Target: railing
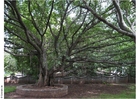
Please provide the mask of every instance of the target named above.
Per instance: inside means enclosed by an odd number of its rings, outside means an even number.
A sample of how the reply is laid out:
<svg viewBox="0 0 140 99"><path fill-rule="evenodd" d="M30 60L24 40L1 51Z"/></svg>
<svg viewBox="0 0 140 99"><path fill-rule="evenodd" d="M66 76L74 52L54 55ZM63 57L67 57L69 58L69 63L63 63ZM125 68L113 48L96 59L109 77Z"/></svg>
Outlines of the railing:
<svg viewBox="0 0 140 99"><path fill-rule="evenodd" d="M35 83L35 80L30 76L26 76L18 78L19 77L13 76L9 76L11 77L4 77L4 82L7 83L25 83L23 84L28 83Z"/></svg>
<svg viewBox="0 0 140 99"><path fill-rule="evenodd" d="M115 75L107 76L103 75L99 75L97 76L85 76L81 77L75 76L70 76L66 77L68 76L64 77L56 77L54 81L56 82L54 83L60 83L63 84L61 83L72 84L82 84L87 83L85 84L90 83L101 83L105 82L110 83L128 83L128 76L121 76Z"/></svg>

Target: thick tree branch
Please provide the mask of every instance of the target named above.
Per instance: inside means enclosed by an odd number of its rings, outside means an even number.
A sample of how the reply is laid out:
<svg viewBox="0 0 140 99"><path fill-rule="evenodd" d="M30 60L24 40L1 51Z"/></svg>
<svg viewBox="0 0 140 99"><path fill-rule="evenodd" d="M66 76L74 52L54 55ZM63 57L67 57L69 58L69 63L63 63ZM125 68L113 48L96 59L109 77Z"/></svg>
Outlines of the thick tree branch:
<svg viewBox="0 0 140 99"><path fill-rule="evenodd" d="M44 29L43 36L45 34L49 25L49 23L52 13L54 6L54 0L52 0L51 10L50 11L46 24L45 31Z"/></svg>
<svg viewBox="0 0 140 99"><path fill-rule="evenodd" d="M17 24L12 22L9 20L4 19L4 20L6 23L6 24L10 23L9 24L13 25L22 29L22 27L21 26Z"/></svg>
<svg viewBox="0 0 140 99"><path fill-rule="evenodd" d="M128 40L124 40L126 41L121 41L109 44L105 44L97 46L91 46L82 48L84 49L79 49L79 50L72 53L71 55L73 55L84 51L90 49L100 49L106 47L107 47L121 43L126 42L128 42Z"/></svg>
<svg viewBox="0 0 140 99"><path fill-rule="evenodd" d="M58 45L58 40L63 29L63 24L66 17L67 12L69 7L71 3L72 2L68 3L65 10L64 9L64 13L61 17L60 22L61 20L60 24L60 28L57 35L56 36L54 42L54 47L57 58L58 56L58 49L57 51Z"/></svg>
<svg viewBox="0 0 140 99"><path fill-rule="evenodd" d="M56 35L54 33L50 24L48 24L50 31L50 32L55 39Z"/></svg>
<svg viewBox="0 0 140 99"><path fill-rule="evenodd" d="M86 11L86 14L85 14L82 22L78 28L73 34L72 37L72 41L71 45L75 44L74 43L74 36L76 35L83 25L87 16L88 11Z"/></svg>
<svg viewBox="0 0 140 99"><path fill-rule="evenodd" d="M12 6L16 6L16 1L7 1L5 0L4 3L11 8L11 11L16 18L16 12L14 11L14 7Z"/></svg>
<svg viewBox="0 0 140 99"><path fill-rule="evenodd" d="M15 18L10 17L5 11L4 14L4 15L10 19L8 20L13 20L13 21L17 22L19 21Z"/></svg>
<svg viewBox="0 0 140 99"><path fill-rule="evenodd" d="M69 60L65 60L68 62L75 62L79 63L80 62L84 62L89 63L87 62L92 63L99 63L108 64L115 65L115 67L117 66L122 66L123 65L124 67L124 62L119 61L115 62L117 61L109 61L103 60L99 60L91 59L93 60L85 58L77 57L77 58ZM128 64L126 65L131 64L135 64L135 62L133 61L131 62L125 62L125 64ZM109 67L114 67L114 66L105 66L106 68Z"/></svg>
<svg viewBox="0 0 140 99"><path fill-rule="evenodd" d="M31 4L30 0L28 0L28 8L32 21L32 23L39 34L41 35L41 33L35 21L31 11Z"/></svg>
<svg viewBox="0 0 140 99"><path fill-rule="evenodd" d="M11 45L16 46L12 48L14 49L19 49L23 48L31 52L32 50L32 48L27 47L27 45L20 44L15 41L11 40L13 41L10 41L6 39L3 40L6 42L5 47L9 47L8 45L10 44ZM25 41L25 43L26 43L26 42ZM11 48L13 47L10 47Z"/></svg>
<svg viewBox="0 0 140 99"><path fill-rule="evenodd" d="M112 0L113 3L115 8L116 8L117 14L118 19L117 17L119 25L119 26L122 30L127 31L133 33L133 31L131 31L131 29L125 24L122 12L119 4L119 0L118 1L116 0Z"/></svg>
<svg viewBox="0 0 140 99"><path fill-rule="evenodd" d="M12 5L16 13L18 20L20 24L23 28L23 29L25 32L26 37L29 43L37 50L41 53L41 51L39 47L32 41L31 42L30 35L29 36L30 32L27 28L23 22L19 12L16 6L17 5ZM12 2L12 1L11 0L11 2Z"/></svg>
<svg viewBox="0 0 140 99"><path fill-rule="evenodd" d="M23 41L27 43L28 43L28 41L20 35L17 34L19 33L16 33L9 29L8 27L4 26L4 27L8 32L9 33L14 35L21 39Z"/></svg>
<svg viewBox="0 0 140 99"><path fill-rule="evenodd" d="M118 28L112 24L107 21L99 15L90 7L85 3L87 2L83 0L85 4L85 6L81 6L81 7L89 10L89 12L90 10L92 14L101 21L103 22L118 32L130 37L134 39L135 39L135 34L134 34L131 32L126 31Z"/></svg>
<svg viewBox="0 0 140 99"><path fill-rule="evenodd" d="M98 21L94 23L94 21L92 20L87 24L86 25L82 31L78 36L73 44L71 44L70 51L71 52L81 40L83 41L81 38L84 33L85 33L94 26L98 24L100 21ZM92 23L90 26L91 21Z"/></svg>
<svg viewBox="0 0 140 99"><path fill-rule="evenodd" d="M26 57L24 56L29 56L29 54L24 54L26 53L22 54L16 54L9 51L5 49L4 50L4 51L14 56L21 56Z"/></svg>

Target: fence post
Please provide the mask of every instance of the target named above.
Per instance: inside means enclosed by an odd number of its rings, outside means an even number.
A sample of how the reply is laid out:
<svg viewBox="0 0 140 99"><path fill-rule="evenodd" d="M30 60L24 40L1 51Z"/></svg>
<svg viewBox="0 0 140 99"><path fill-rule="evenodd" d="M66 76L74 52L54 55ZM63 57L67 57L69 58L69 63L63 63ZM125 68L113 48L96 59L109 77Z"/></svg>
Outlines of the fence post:
<svg viewBox="0 0 140 99"><path fill-rule="evenodd" d="M72 83L72 77L70 78L71 80L71 85Z"/></svg>

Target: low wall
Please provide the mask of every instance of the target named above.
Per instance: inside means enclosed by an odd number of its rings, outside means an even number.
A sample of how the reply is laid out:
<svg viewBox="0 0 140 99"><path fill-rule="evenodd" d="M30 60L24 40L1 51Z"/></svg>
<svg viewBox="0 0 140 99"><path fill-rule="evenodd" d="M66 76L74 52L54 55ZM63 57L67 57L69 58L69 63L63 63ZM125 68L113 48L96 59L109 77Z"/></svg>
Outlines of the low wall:
<svg viewBox="0 0 140 99"><path fill-rule="evenodd" d="M45 89L41 88L33 88L33 89L29 87L33 85L21 85L16 88L16 93L21 95L29 97L42 98L54 98L61 97L67 94L68 94L68 86L67 85L59 84L54 85L57 86L61 86L55 89L55 88L50 89L52 88L43 88Z"/></svg>

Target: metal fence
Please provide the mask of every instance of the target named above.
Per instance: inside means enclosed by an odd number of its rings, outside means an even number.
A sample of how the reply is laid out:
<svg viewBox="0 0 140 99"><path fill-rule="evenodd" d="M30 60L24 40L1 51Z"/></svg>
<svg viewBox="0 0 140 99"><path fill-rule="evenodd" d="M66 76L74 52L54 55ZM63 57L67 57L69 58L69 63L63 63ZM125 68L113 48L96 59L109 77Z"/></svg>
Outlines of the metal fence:
<svg viewBox="0 0 140 99"><path fill-rule="evenodd" d="M97 76L85 76L81 77L75 76L61 77L56 77L54 81L56 83L73 84L82 84L86 83L84 84L93 83L128 83L128 76L121 76L115 75L109 76L99 75Z"/></svg>
<svg viewBox="0 0 140 99"><path fill-rule="evenodd" d="M30 76L26 76L18 78L19 77L13 76L9 76L11 77L4 77L4 82L7 83L23 83L24 84L29 83L27 84L31 83L35 83L35 79L34 79Z"/></svg>

